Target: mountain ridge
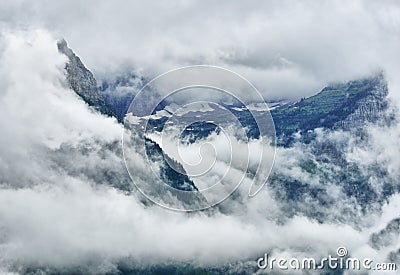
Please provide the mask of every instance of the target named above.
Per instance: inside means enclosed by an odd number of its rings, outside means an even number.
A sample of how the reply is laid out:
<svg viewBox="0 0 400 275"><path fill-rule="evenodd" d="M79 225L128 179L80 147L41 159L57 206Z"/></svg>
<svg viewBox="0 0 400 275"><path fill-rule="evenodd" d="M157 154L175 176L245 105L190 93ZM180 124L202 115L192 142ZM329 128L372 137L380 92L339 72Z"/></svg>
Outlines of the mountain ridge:
<svg viewBox="0 0 400 275"><path fill-rule="evenodd" d="M304 134L308 131L318 128L339 129L348 130L360 127L369 122L376 122L387 108L387 98L388 93L387 84L383 72L379 74L343 83L335 84L325 87L319 92L311 97L305 98L293 104L282 106L272 110L271 114L274 120L277 135L287 139L293 134L297 132Z"/></svg>
<svg viewBox="0 0 400 275"><path fill-rule="evenodd" d="M90 106L104 115L117 118L118 122L122 123L123 119L115 110L114 107L107 103L102 96L99 91L96 80L93 75L84 65L78 56L68 47L67 43L63 38L57 42L57 46L60 53L64 54L69 59L65 66L66 74L67 81L71 89L78 95Z"/></svg>
<svg viewBox="0 0 400 275"><path fill-rule="evenodd" d="M67 81L73 91L78 95L92 108L104 115L116 118L119 123L123 123L123 116L116 111L114 107L107 103L99 91L96 80L93 75L84 65L80 59L68 46L66 41L63 39L57 42L57 45L59 52L67 56L68 60L65 67ZM194 183L190 180L186 174L179 173L169 167L167 158L169 158L163 151L158 144L148 139L145 139L146 151L152 161L156 161L160 162L160 175L168 185L176 189L186 191L198 191L198 190ZM182 166L180 169L184 170Z"/></svg>
<svg viewBox="0 0 400 275"><path fill-rule="evenodd" d="M361 127L367 123L374 123L381 118L388 105L387 97L388 93L387 84L383 71L370 76L342 83L338 83L325 86L320 91L309 97L300 99L300 101L280 104L273 101L270 111L274 120L275 128L278 139L278 145L289 146L294 142L294 134L300 133L306 140L310 138L308 131L318 128L336 129L349 130ZM125 77L118 77L116 81L111 83L106 82L102 82L100 89L103 95L106 95L107 102L122 112L121 115L125 115L130 102L134 98L134 92L125 92L120 96L117 91L127 89L130 83L134 83L136 90L140 90L139 82L143 85L144 79L131 74ZM232 111L244 125L249 127L249 135L255 139L258 135L257 126L249 110L244 106L227 106L223 105ZM159 128L165 119L161 118L152 118L148 121ZM204 137L200 132L199 136Z"/></svg>

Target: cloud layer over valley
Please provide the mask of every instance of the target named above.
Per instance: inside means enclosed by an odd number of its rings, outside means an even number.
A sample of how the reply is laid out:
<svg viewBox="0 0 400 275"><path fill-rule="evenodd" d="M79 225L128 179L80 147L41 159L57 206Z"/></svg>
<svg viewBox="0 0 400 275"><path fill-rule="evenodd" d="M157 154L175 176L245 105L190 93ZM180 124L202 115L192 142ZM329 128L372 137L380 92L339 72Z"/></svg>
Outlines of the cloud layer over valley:
<svg viewBox="0 0 400 275"><path fill-rule="evenodd" d="M116 272L121 266L134 269L154 265L174 264L224 268L225 272L234 274L244 270L256 270L255 260L268 251L274 256L323 257L334 253L337 247L345 245L353 257L371 257L376 261L387 262L389 253L400 249L398 240L378 250L371 246L371 234L381 230L400 213L400 197L398 188L400 179L400 133L398 105L399 91L400 7L396 2L386 1L384 6L371 2L294 2L279 1L220 4L192 1L127 3L118 1L109 2L53 1L13 1L0 4L0 139L0 272L25 272L35 268L70 272L95 273ZM396 115L390 124L366 125L364 140L351 131L317 129L315 142L306 145L299 141L289 148L278 147L271 183L254 199L247 196L248 189L240 188L232 197L216 208L197 213L181 213L167 210L152 204L139 194L131 182L122 158L121 139L123 128L114 118L106 117L94 111L67 86L64 67L67 59L57 51L57 38L64 37L99 79L115 76L127 68L133 68L151 76L175 67L196 63L208 63L224 66L240 73L254 83L267 98L297 98L309 95L331 81L344 81L384 70L387 77L391 101L390 111ZM395 191L387 197L375 197L366 203L356 196L347 194L337 177L342 172L327 153L325 162L316 150L327 144L340 148L344 160L357 170L371 190L381 195L385 183ZM288 179L307 183L303 190L317 190L324 200L317 200L305 191L297 198L288 198L283 181ZM182 146L188 155L198 144ZM221 137L216 134L208 138L218 143Z"/></svg>

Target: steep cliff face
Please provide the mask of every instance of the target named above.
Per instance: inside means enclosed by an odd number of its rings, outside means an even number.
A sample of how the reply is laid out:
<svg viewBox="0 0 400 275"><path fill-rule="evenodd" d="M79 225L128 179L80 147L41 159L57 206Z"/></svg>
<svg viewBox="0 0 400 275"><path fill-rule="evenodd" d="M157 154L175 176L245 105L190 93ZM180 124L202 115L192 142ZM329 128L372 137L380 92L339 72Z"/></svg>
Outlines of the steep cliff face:
<svg viewBox="0 0 400 275"><path fill-rule="evenodd" d="M369 122L375 122L384 115L387 105L387 84L383 74L380 74L370 77L345 83L328 86L315 95L304 99L294 104L285 105L272 110L271 113L275 123L276 132L281 145L289 146L293 140L293 134L300 131L305 141L313 137L307 131L319 128L348 130L355 129L364 125Z"/></svg>
<svg viewBox="0 0 400 275"><path fill-rule="evenodd" d="M93 108L103 114L109 116L116 117L119 122L122 123L126 110L122 112L117 111L109 104L105 101L98 88L96 80L93 75L84 65L79 58L67 45L65 40L58 41L58 47L59 51L68 57L68 61L66 65L66 75L67 81L71 88L87 103ZM163 179L165 183L176 189L186 191L198 191L197 187L194 184L185 174L183 167L179 167L183 172L182 174L175 171L169 166L166 158L169 158L156 143L146 138L146 149L151 161L159 163L160 169L160 177ZM117 177L112 177L113 171L104 171L111 175L109 178L109 184L125 190L130 190L131 186L129 183L131 182L127 174ZM107 145L107 149L116 152L122 156L121 147L114 145ZM130 99L126 106L129 106L130 101L133 97L130 93L128 97ZM71 171L71 173L77 173L80 171ZM122 181L117 183L113 181Z"/></svg>
<svg viewBox="0 0 400 275"><path fill-rule="evenodd" d="M349 82L344 90L348 90L356 88L363 89L365 90L362 93L363 97L356 101L353 112L348 115L344 120L336 122L333 128L339 128L347 130L357 128L363 125L367 122L375 122L383 116L383 112L387 107L387 102L386 98L388 94L387 83L382 73L376 76L371 78L358 81Z"/></svg>
<svg viewBox="0 0 400 275"><path fill-rule="evenodd" d="M159 145L153 141L147 138L145 138L146 153L151 161L155 162L160 164L160 172L163 180L170 186L176 189L184 191L199 191L195 185L191 179L186 175L183 166L172 159L166 154L163 151ZM171 168L168 163L172 161L178 169L177 170L182 172L182 174Z"/></svg>
<svg viewBox="0 0 400 275"><path fill-rule="evenodd" d="M93 75L84 65L81 61L79 57L68 47L67 42L63 39L57 43L58 50L69 58L65 68L67 75L67 81L71 88L87 103L92 107L103 114L109 116L116 117L120 123L124 119L115 111L111 105L107 104L102 96L99 92L96 80Z"/></svg>

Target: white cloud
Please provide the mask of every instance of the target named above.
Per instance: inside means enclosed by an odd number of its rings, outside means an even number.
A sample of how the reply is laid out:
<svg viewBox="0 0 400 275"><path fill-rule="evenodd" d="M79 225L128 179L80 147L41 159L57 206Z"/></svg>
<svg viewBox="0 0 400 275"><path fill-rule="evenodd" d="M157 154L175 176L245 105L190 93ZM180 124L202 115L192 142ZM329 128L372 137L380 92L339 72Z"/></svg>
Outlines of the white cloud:
<svg viewBox="0 0 400 275"><path fill-rule="evenodd" d="M10 25L48 28L67 39L74 50L84 58L85 63L100 76L132 66L145 71L147 75L154 75L180 66L206 63L223 66L238 72L255 84L267 98L297 98L314 93L329 82L349 80L382 69L394 74L398 72L400 26L398 18L400 7L396 1L385 1L378 3L371 1L337 1L333 2L303 1L293 3L289 1L239 2L224 1L216 3L207 1L181 1L169 2L149 1L144 2L107 1L56 1L52 2L38 1L15 1L3 5L2 19Z"/></svg>
<svg viewBox="0 0 400 275"><path fill-rule="evenodd" d="M1 88L0 95L0 108L1 112L0 125L3 130L0 139L0 161L3 172L0 180L7 184L11 181L11 185L19 180L30 182L36 178L42 178L47 174L42 165L50 165L39 152L58 148L62 144L76 145L81 139L93 139L100 138L106 141L111 141L120 136L120 128L114 119L100 117L89 110L84 102L78 99L77 95L71 90L67 89L63 70L67 59L58 53L55 40L47 32L40 30L30 32L2 33L3 38L0 67Z"/></svg>
<svg viewBox="0 0 400 275"><path fill-rule="evenodd" d="M337 201L322 211L333 220L322 224L299 215L285 221L280 202L275 200L272 190L268 188L253 199L247 199L247 190L239 189L236 199L227 201L215 211L187 215L141 204L135 194L127 195L111 187L97 185L98 161L102 162L103 170L111 171L121 169L120 157L112 152L104 158L102 150L95 150L89 155L79 151L80 146L90 150L119 140L123 129L113 120L92 112L65 84L63 69L66 59L57 52L54 36L43 30L15 31L22 25L39 25L67 38L72 46L98 74L106 73L111 62L115 62L117 67L125 63L154 72L200 60L230 66L262 87L264 79L270 77L276 84L265 84L266 91L285 97L295 91L307 92L329 81L357 76L382 65L388 72L392 94L397 94L395 78L398 37L397 4L390 9L361 2L346 5L309 2L295 4L272 2L265 4L223 4L219 7L191 2L134 4L86 2L79 10L77 2L36 2L17 1L2 5L1 17L12 30L1 34L0 75L0 126L2 130L0 141L0 269L13 270L35 264L62 268L80 266L94 272L112 271L115 263L121 260L133 261L140 265L170 261L187 262L206 266L241 260L254 260L268 250L276 254L284 252L304 256L325 255L344 244L358 256L384 257L367 246L369 233L382 228L399 213L399 196L393 196L382 210L361 215L352 200L340 200L340 190L334 190ZM395 152L399 130L397 126L383 133L378 129L371 129L371 144L349 151L348 159L369 168L364 156L377 157L379 165L387 165L390 177L398 180L398 157ZM309 157L309 151L302 147L279 150L276 167L280 173L319 184L303 171L290 167ZM68 160L68 165L87 168L91 171L83 175L62 168L51 156L64 146L69 146L62 157ZM334 221L348 207L364 222L359 229ZM339 134L322 134L322 138L343 139L346 146L358 146ZM284 82L280 77L290 83L281 89L276 89ZM316 207L312 202L305 201L305 207Z"/></svg>

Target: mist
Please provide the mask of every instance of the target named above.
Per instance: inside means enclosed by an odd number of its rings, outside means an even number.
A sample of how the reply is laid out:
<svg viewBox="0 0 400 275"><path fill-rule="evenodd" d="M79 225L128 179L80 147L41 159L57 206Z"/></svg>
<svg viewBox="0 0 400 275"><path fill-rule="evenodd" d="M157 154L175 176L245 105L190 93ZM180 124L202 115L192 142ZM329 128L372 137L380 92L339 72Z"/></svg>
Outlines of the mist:
<svg viewBox="0 0 400 275"><path fill-rule="evenodd" d="M300 1L295 3L288 1L249 1L242 3L199 1L177 1L173 3L155 1L137 2L114 1L110 3L103 1L87 1L83 4L79 1L26 1L20 0L1 4L2 24L15 29L45 28L59 37L64 37L75 51L84 57L85 64L95 73L98 79L123 74L129 69L143 73L150 78L166 71L187 65L202 64L218 65L232 70L252 81L267 100L284 99L296 99L314 94L329 83L350 80L383 70L394 79L398 72L396 61L399 53L400 6L394 1L385 1L379 4L372 1L346 1L324 2Z"/></svg>
<svg viewBox="0 0 400 275"><path fill-rule="evenodd" d="M297 167L305 159L315 158L313 151L298 142L292 148L278 148L274 168L275 174L298 179L326 190L333 202L323 208L307 197L294 204L283 202L276 195L277 190L267 185L257 197L248 198L248 189L242 188L215 210L193 213L174 212L143 201L143 197L132 185L124 165L120 148L123 128L115 119L96 113L67 86L64 69L67 59L57 51L56 41L63 36L99 79L123 74L125 69L137 70L148 76L154 76L166 70L190 64L207 63L232 69L252 81L267 99L293 99L313 94L328 83L349 80L383 70L388 78L391 111L398 117L400 37L400 6L395 1L385 1L385 5L367 1L301 2L272 1L243 3L182 1L173 2L144 2L52 1L15 1L0 4L0 126L2 130L0 137L0 272L26 271L30 267L53 268L67 272L78 268L84 273L115 272L121 262L143 267L167 262L205 267L228 266L228 271L235 273L246 264L255 267L255 260L266 252L275 256L322 257L345 245L353 256L373 258L376 262L386 261L388 253L399 248L398 242L376 251L369 244L370 234L383 229L391 219L398 217L400 206L398 194L365 209L335 186L334 182L324 185ZM346 159L368 174L373 165L386 171L385 180L398 184L400 161L399 153L400 127L397 117L390 126L366 125L367 140L360 144L352 132L316 130L317 141L330 141L344 149ZM112 185L101 171L113 171L116 176ZM191 155L194 147L182 144L183 154ZM312 218L313 211L320 211L325 223ZM379 180L372 177L370 184L379 191ZM214 134L209 141L220 142L222 137ZM123 183L131 187L129 192L117 187ZM219 146L220 154L226 155L225 146ZM252 150L257 151L256 142Z"/></svg>

